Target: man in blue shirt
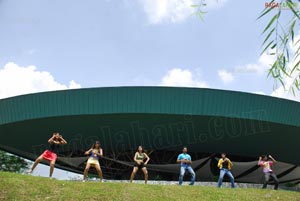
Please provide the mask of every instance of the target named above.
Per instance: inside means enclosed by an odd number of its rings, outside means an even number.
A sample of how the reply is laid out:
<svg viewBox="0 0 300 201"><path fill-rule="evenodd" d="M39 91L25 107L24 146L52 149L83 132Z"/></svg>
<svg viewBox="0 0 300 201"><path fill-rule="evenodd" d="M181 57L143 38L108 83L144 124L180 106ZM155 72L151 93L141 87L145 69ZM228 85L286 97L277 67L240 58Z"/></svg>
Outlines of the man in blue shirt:
<svg viewBox="0 0 300 201"><path fill-rule="evenodd" d="M192 175L190 185L194 185L195 179L195 173L192 168L191 165L192 164L191 157L188 153L187 155L187 147L184 147L183 149L183 153L179 154L179 155L177 159L177 163L181 163L180 173L179 180L179 185L182 185L183 180L183 176L184 176L186 170Z"/></svg>

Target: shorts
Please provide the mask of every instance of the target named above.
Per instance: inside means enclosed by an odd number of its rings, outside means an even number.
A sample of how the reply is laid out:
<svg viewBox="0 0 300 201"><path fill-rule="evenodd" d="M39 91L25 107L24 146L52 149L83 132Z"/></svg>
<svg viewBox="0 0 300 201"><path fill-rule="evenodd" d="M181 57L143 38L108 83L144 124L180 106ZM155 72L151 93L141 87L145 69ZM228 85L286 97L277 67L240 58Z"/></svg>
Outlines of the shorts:
<svg viewBox="0 0 300 201"><path fill-rule="evenodd" d="M136 161L134 164L134 167L138 167L138 169L141 169L145 167L144 163L140 164L139 165Z"/></svg>
<svg viewBox="0 0 300 201"><path fill-rule="evenodd" d="M95 165L100 165L98 159L93 158L89 158L87 162L88 164Z"/></svg>
<svg viewBox="0 0 300 201"><path fill-rule="evenodd" d="M54 153L48 150L46 150L42 155L43 159L50 161L55 161L57 159L57 155Z"/></svg>

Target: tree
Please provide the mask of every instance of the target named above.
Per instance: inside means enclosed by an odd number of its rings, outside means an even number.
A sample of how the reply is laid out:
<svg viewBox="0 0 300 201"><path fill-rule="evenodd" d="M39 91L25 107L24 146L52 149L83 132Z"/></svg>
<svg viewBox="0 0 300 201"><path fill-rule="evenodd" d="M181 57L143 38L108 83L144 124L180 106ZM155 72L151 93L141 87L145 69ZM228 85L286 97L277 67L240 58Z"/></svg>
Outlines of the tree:
<svg viewBox="0 0 300 201"><path fill-rule="evenodd" d="M288 0L281 0L280 2L272 1L265 3L265 8L262 12L258 19L265 17L271 13L273 14L268 23L262 32L265 36L262 45L263 48L262 53L266 52L271 55L275 56L274 63L270 67L268 75L279 81L286 90L291 90L295 96L295 89L300 91L300 37L295 39L295 32L297 35L299 29L300 21L300 0L296 1ZM287 10L291 12L291 15L288 21L282 20L282 10ZM285 78L288 78L292 80L292 82L288 87L284 81Z"/></svg>
<svg viewBox="0 0 300 201"><path fill-rule="evenodd" d="M270 66L268 76L274 77L275 81L279 81L284 88L291 91L295 96L295 89L300 91L300 37L295 37L295 33L300 35L299 29L300 23L300 0L281 0L278 2L274 0L269 1L271 2L265 2L265 7L262 12L257 19L265 18L272 13L273 14L268 23L265 27L262 33L265 37L262 43L262 50L261 54L266 53L273 57L274 57L274 62ZM196 9L195 15L199 16L199 18L203 21L204 10L206 5L205 0L199 0L198 4L192 5L190 6ZM290 18L286 21L282 19L282 10L286 10L286 12L290 12L291 14ZM287 85L285 81L286 77L292 81Z"/></svg>
<svg viewBox="0 0 300 201"><path fill-rule="evenodd" d="M18 172L18 173L23 171L28 168L28 162L27 162L23 159L17 156L9 154L3 151L0 151L0 171Z"/></svg>

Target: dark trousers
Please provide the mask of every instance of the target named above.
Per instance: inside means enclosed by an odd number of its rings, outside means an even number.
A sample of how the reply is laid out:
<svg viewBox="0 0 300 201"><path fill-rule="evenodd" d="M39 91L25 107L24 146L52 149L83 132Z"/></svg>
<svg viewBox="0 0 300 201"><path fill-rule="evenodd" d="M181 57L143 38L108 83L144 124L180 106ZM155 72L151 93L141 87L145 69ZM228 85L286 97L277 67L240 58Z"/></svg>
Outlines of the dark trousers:
<svg viewBox="0 0 300 201"><path fill-rule="evenodd" d="M264 173L265 179L263 186L263 188L266 188L269 181L270 177L272 177L275 183L274 189L277 190L278 188L279 182L277 177L274 173L270 172L266 172L268 173Z"/></svg>

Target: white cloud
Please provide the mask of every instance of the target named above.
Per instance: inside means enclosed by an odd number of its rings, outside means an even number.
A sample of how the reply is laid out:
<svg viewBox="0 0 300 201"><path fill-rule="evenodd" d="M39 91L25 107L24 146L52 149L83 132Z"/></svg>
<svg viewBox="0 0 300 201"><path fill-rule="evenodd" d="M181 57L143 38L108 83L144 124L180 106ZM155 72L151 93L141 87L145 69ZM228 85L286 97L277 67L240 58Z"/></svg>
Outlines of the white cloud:
<svg viewBox="0 0 300 201"><path fill-rule="evenodd" d="M191 5L195 4L199 4L200 0L138 0L138 1L142 6L146 14L148 19L151 24L168 23L174 23L181 22L185 20L189 17L195 12L195 8L192 8ZM205 9L207 11L217 8L222 7L227 0L206 0L207 5Z"/></svg>
<svg viewBox="0 0 300 201"><path fill-rule="evenodd" d="M262 95L266 95L265 92L259 91L255 91L251 93Z"/></svg>
<svg viewBox="0 0 300 201"><path fill-rule="evenodd" d="M197 87L204 88L208 87L208 85L205 81L201 81L198 77L197 79L198 76L194 76L192 72L191 71L186 69L185 69L176 68L172 69L163 77L160 85L163 86L171 86L190 87Z"/></svg>
<svg viewBox="0 0 300 201"><path fill-rule="evenodd" d="M76 89L81 88L81 85L77 83L73 80L72 79L69 83L69 87L68 85L67 89Z"/></svg>
<svg viewBox="0 0 300 201"><path fill-rule="evenodd" d="M271 95L272 96L280 98L288 99L292 100L297 101L299 102L300 100L300 96L299 91L295 91L295 95L290 91L286 90L283 86L281 86L279 87L272 92ZM286 88L288 85L290 84L286 84Z"/></svg>
<svg viewBox="0 0 300 201"><path fill-rule="evenodd" d="M219 71L218 69L218 75L224 83L229 83L233 81L234 79L234 77L232 73L224 69L220 69Z"/></svg>
<svg viewBox="0 0 300 201"><path fill-rule="evenodd" d="M288 99L300 102L300 91L298 91L295 87L295 93L294 95L290 89L294 84L293 85L294 80L296 77L296 75L291 76L293 77L284 77L283 80L284 86L278 83L279 85L271 94L271 96L273 96L281 98ZM290 64L288 64L288 66L293 66Z"/></svg>
<svg viewBox="0 0 300 201"><path fill-rule="evenodd" d="M254 73L260 75L262 75L267 72L271 65L274 63L275 57L271 55L268 53L263 53L259 58L258 62L257 63L242 65L244 66L238 66L234 68L235 73Z"/></svg>
<svg viewBox="0 0 300 201"><path fill-rule="evenodd" d="M58 83L50 73L46 71L38 71L35 66L29 66L25 67L19 66L12 62L8 62L0 71L0 98L5 98L18 95L38 92L47 91L59 90L70 89L81 88L81 85L72 80L70 82L68 86L64 84Z"/></svg>
<svg viewBox="0 0 300 201"><path fill-rule="evenodd" d="M237 66L230 70L220 69L218 71L218 75L225 84L234 81L237 76L238 78L238 74L245 73L252 73L260 76L263 75L267 75L268 70L272 64L273 64L275 59L274 55L270 55L270 52L266 52L268 53L264 53L261 55L256 63L250 63L245 65L241 65Z"/></svg>
<svg viewBox="0 0 300 201"><path fill-rule="evenodd" d="M295 94L293 94L291 90L288 90L294 85L293 82L296 77L296 75L291 76L293 77L284 77L283 80L284 86L283 86L280 84L271 94L271 96L273 96L281 98L288 99L300 102L300 91L298 91L295 87ZM291 66L291 64L288 65Z"/></svg>

